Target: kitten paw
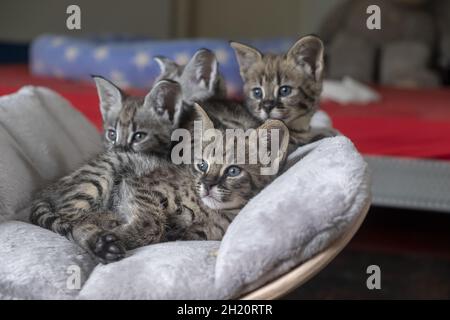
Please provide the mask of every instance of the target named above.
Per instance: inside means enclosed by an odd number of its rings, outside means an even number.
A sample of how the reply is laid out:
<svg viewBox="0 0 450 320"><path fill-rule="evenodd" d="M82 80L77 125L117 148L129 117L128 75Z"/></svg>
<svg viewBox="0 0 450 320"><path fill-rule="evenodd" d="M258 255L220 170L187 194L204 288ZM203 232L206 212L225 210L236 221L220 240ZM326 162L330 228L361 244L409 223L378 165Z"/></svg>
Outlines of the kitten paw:
<svg viewBox="0 0 450 320"><path fill-rule="evenodd" d="M96 241L92 250L95 256L101 263L106 264L120 260L124 258L126 250L124 246L118 237L114 233L106 232L99 235Z"/></svg>

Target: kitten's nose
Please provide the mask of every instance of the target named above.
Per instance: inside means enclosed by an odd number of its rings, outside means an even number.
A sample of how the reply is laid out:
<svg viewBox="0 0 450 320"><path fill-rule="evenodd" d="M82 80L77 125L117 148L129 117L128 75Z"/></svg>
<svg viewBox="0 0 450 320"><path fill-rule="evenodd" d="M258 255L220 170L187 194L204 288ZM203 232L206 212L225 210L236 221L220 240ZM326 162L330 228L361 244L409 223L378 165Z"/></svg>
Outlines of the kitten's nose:
<svg viewBox="0 0 450 320"><path fill-rule="evenodd" d="M268 113L270 113L270 112L276 105L276 104L275 100L265 100L262 102L262 106L264 110Z"/></svg>
<svg viewBox="0 0 450 320"><path fill-rule="evenodd" d="M203 185L204 188L203 189L204 196L208 196L210 193L212 189L215 185L214 183L210 183L204 182Z"/></svg>

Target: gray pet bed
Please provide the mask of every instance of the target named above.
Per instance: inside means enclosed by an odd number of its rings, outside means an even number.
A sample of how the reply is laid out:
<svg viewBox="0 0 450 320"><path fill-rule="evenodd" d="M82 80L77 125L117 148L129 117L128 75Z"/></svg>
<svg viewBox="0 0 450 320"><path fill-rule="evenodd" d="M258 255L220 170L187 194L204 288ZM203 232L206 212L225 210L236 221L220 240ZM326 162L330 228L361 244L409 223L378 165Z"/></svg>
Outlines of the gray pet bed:
<svg viewBox="0 0 450 320"><path fill-rule="evenodd" d="M370 203L370 190L367 164L346 137L328 138L298 149L289 159L291 168L250 201L230 226L222 241L179 241L146 246L128 253L126 259L107 265L97 265L80 248L59 235L28 223L28 205L33 193L47 183L69 172L97 153L101 148L99 133L66 101L48 88L25 87L17 93L0 98L0 299L222 299L239 297L256 298L276 297L304 281L328 262L346 243L362 221ZM315 125L324 125L327 120L322 113L315 121Z"/></svg>

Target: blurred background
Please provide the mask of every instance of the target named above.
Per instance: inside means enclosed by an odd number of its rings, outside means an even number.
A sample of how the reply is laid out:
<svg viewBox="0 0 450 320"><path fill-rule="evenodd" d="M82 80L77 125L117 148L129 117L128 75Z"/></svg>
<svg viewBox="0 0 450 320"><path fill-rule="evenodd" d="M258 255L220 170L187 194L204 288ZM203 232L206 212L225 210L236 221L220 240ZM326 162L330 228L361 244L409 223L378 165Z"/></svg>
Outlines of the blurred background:
<svg viewBox="0 0 450 320"><path fill-rule="evenodd" d="M331 117L336 128L352 139L359 151L364 154L373 172L373 205L363 226L347 248L319 275L286 298L375 298L450 298L450 88L450 1L439 0L132 0L117 2L102 0L90 1L42 0L38 1L2 0L0 4L0 95L12 93L24 85L32 84L49 87L61 94L101 130L101 121L96 92L90 80L89 74L101 74L128 90L145 93L159 72L159 67L153 60L154 55L164 55L183 65L198 48L207 47L215 52L227 82L228 93L231 98L242 99L241 82L234 54L228 45L230 39L243 41L263 51L284 52L301 36L313 33L323 38L326 49L326 76L321 106ZM366 268L373 264L381 266L382 290L368 290L366 286ZM67 6L77 4L81 11L81 30L67 29ZM368 29L367 20L376 18L377 12L367 10L370 5L378 5L380 29Z"/></svg>
<svg viewBox="0 0 450 320"><path fill-rule="evenodd" d="M22 0L3 0L1 4L0 36L3 40L24 41L30 41L40 34L47 32L73 35L73 31L66 30L66 8L72 4L78 4L82 10L82 29L76 34L107 33L131 33L149 37L166 38L189 37L221 37L225 38L295 36L301 33L307 33L316 32L320 22L335 4L345 2L340 0L319 1L309 0L300 1L296 0L273 1L269 0L223 1L211 0L132 0L112 5L108 0L89 1L43 0L38 2Z"/></svg>

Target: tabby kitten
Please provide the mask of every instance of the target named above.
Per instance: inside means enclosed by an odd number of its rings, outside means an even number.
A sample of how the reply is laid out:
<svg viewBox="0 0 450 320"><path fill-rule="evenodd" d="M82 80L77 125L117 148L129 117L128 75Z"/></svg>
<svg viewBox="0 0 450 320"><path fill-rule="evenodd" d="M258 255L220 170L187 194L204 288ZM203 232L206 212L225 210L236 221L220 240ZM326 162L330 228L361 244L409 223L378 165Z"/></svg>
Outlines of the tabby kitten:
<svg viewBox="0 0 450 320"><path fill-rule="evenodd" d="M159 153L167 153L167 149L170 144L171 128L176 126L181 113L182 101L181 87L178 83L167 80L158 81L150 92L143 98L128 98L123 99L118 88L112 86L105 80L98 78L104 90L103 103L107 103L108 111L115 112L120 112L120 104L124 101L131 104L131 112L122 112L119 121L123 123L131 123L129 118L135 117L141 121L143 127L148 128L156 127L156 132L146 132L145 140L128 143L132 137L124 135L120 130L115 138L109 137L110 145L107 151L73 173L61 179L41 192L34 201L30 218L31 222L71 238L92 254L94 249L86 233L99 231L96 227L108 229L117 224L116 216L111 213L105 212L105 208L113 207L118 190L117 186L133 165L133 156L137 157L141 148L146 150L150 147L154 152L148 154L156 162L168 162L161 157ZM108 253L105 247L100 256ZM136 113L141 114L143 117L136 117ZM97 241L102 241L99 233ZM141 130L138 123L136 129Z"/></svg>
<svg viewBox="0 0 450 320"><path fill-rule="evenodd" d="M154 58L161 70L160 74L155 80L169 79L181 83L183 94L183 99L186 104L191 105L195 103L200 103L208 99L221 99L226 97L226 89L224 80L219 71L218 62L214 53L207 49L199 49L185 66L180 66L175 62L163 56L158 56Z"/></svg>
<svg viewBox="0 0 450 320"><path fill-rule="evenodd" d="M107 150L113 149L126 151L139 152L149 152L158 154L162 156L167 154L170 147L170 137L173 129L179 126L178 122L181 112L182 98L180 85L175 82L167 80L157 82L146 97L141 97L129 96L111 82L99 76L93 76L94 80L96 84L100 102L100 108L103 120L104 134L104 143Z"/></svg>
<svg viewBox="0 0 450 320"><path fill-rule="evenodd" d="M167 154L170 146L167 137L178 124L168 119L152 118L147 108L142 108L143 99L138 97L130 96L110 81L100 76L93 76L97 88L103 122L104 134L104 143L107 150L116 149L127 150L135 152L148 152L157 153L162 155ZM182 88L182 99L186 104L185 108L190 109L194 101L198 102L215 97L225 97L225 87L221 76L218 72L217 60L212 52L206 49L202 49L197 51L186 66L180 66L166 58L156 57L155 59L161 67L161 75L156 79L155 84L161 84L160 80L164 79L179 82ZM160 95L165 95L164 88L158 88L153 88L158 90Z"/></svg>
<svg viewBox="0 0 450 320"><path fill-rule="evenodd" d="M183 117L180 126L184 128L191 128L194 115L192 112L192 107L194 103L201 103L203 108L216 126L223 128L244 129L255 128L263 123L255 117L239 103L235 101L226 100L226 91L224 79L219 70L219 64L213 52L207 49L200 49L193 56L186 66L180 66L175 62L165 57L161 56L155 58L161 69L161 73L156 80L165 79L175 80L181 84L183 93L183 100L185 104Z"/></svg>
<svg viewBox="0 0 450 320"><path fill-rule="evenodd" d="M202 155L202 159L191 165L175 165L156 156L139 153L111 150L101 154L89 163L67 176L45 190L34 202L31 215L32 222L65 236L79 245L100 262L105 263L116 261L124 257L126 250L158 242L173 240L217 240L221 239L227 227L242 207L257 193L275 178L276 174L268 175L260 175L261 163L238 165L235 158L227 156L223 165L215 163L214 155L205 151ZM271 120L258 129L279 130L281 139L279 152L273 152L276 161L280 163L284 162L289 138L287 128L279 121ZM202 109L196 105L195 111L203 124L202 134L213 127L213 123ZM269 134L261 135L267 145L271 146L273 136L269 130ZM255 146L246 141L248 156L256 151ZM177 109L174 105L167 109Z"/></svg>
<svg viewBox="0 0 450 320"><path fill-rule="evenodd" d="M282 120L290 130L290 150L294 149L296 146L305 144L315 139L325 136L336 135L332 130L324 129L318 131L310 129L310 121L317 109L322 88L324 63L323 58L324 47L321 40L314 36L306 36L298 40L284 55L263 54L256 49L240 43L234 42L229 43L234 48L239 65L241 76L244 82L244 93L246 97L246 106L251 113L260 120L273 119Z"/></svg>

